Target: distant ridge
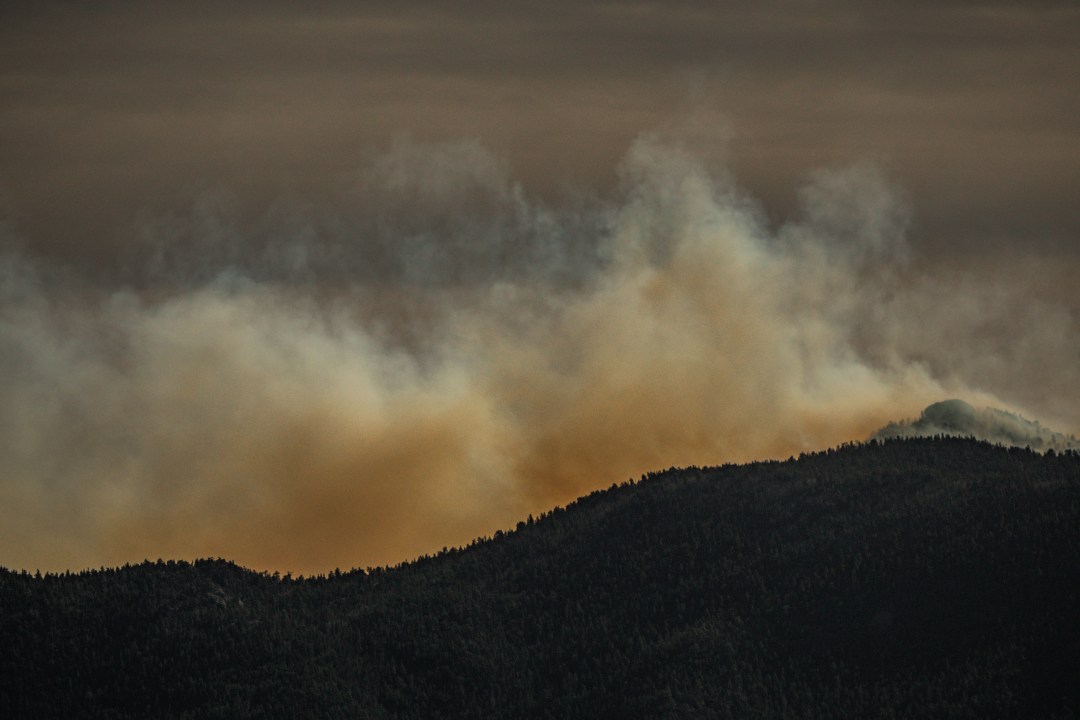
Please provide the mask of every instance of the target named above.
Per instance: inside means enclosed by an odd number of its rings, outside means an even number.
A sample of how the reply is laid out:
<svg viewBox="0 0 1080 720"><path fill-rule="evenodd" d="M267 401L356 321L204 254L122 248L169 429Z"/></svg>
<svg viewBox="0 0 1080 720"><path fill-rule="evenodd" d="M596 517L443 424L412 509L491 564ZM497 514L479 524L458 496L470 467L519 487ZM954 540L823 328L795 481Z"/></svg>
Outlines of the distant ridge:
<svg viewBox="0 0 1080 720"><path fill-rule="evenodd" d="M949 399L932 404L922 411L918 419L893 422L880 429L873 435L873 439L945 436L971 437L995 444L1016 447L1029 447L1034 450L1043 451L1051 449L1056 451L1080 449L1080 439L1044 427L1038 422L1004 410L988 407L978 409L961 399Z"/></svg>

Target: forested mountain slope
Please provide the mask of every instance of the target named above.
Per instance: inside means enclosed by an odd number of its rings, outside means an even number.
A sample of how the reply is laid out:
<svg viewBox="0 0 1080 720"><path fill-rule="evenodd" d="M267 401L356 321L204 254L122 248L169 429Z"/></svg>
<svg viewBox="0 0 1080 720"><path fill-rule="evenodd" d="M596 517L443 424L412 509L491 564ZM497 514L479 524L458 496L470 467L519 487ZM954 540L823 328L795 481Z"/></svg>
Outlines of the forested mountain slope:
<svg viewBox="0 0 1080 720"><path fill-rule="evenodd" d="M489 540L392 569L342 573L315 579L279 579L218 560L157 563L57 577L0 571L0 717L537 717L908 718L1077 717L1080 712L1080 454L1007 449L969 440L921 438L851 446L786 462L665 471L592 495Z"/></svg>

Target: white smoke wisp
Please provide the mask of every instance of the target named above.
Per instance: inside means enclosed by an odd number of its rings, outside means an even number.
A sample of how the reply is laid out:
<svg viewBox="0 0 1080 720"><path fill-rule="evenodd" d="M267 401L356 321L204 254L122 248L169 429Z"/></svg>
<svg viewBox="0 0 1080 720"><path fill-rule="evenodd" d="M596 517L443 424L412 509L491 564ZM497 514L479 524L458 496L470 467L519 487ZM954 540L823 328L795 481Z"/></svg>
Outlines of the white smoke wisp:
<svg viewBox="0 0 1080 720"><path fill-rule="evenodd" d="M976 408L959 399L951 399L932 404L922 411L917 419L890 423L876 432L874 437L883 439L898 438L948 436L970 437L999 445L1030 448L1037 451L1049 451L1080 450L1080 441L1074 436L1058 432L1017 414L990 407Z"/></svg>
<svg viewBox="0 0 1080 720"><path fill-rule="evenodd" d="M201 249L196 258L177 246L155 247L148 280L123 286L59 277L39 265L12 255L0 274L0 564L16 567L73 568L165 557L224 556L257 568L310 572L394 562L472 539L591 490L658 467L778 457L864 437L889 419L910 415L947 393L996 400L1014 387L968 383L966 362L951 361L957 343L933 342L932 319L918 312L931 296L906 278L905 205L878 172L867 166L820 173L803 193L804 217L773 231L729 177L703 167L688 150L653 138L642 138L629 151L617 200L550 207L530 199L478 145L399 150L364 176L358 209L282 223L261 241L223 223L172 223L170 234ZM1033 332L1023 337L1057 364L1076 348ZM198 227L229 235L221 257ZM468 193L454 187L458 171L469 177ZM917 338L920 357L904 352Z"/></svg>

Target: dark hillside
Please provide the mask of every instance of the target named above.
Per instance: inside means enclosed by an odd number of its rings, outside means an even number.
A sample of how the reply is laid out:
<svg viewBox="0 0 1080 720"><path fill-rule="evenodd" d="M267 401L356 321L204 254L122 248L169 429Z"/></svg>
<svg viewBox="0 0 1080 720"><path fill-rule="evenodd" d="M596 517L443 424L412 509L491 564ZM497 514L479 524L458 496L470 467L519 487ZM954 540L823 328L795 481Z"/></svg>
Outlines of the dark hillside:
<svg viewBox="0 0 1080 720"><path fill-rule="evenodd" d="M1076 718L1080 709L1080 453L1041 454L958 439L910 439L847 447L786 462L665 471L587 497L502 535L399 567L300 580L249 572L224 561L170 562L44 578L0 570L0 717L537 717Z"/></svg>

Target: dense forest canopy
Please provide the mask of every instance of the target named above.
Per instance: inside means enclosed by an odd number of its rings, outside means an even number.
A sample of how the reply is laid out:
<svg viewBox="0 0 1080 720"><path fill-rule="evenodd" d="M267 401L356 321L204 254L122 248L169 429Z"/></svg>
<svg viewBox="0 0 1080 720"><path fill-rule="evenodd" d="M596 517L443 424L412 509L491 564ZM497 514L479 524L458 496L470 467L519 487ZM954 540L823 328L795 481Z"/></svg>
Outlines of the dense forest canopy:
<svg viewBox="0 0 1080 720"><path fill-rule="evenodd" d="M401 565L302 578L251 572L222 559L148 562L116 569L45 575L0 570L0 714L4 717L549 717L824 718L847 717L1078 717L1080 697L1080 453L1006 448L959 438L918 438L854 445L779 462L668 470L598 492L519 524L515 530Z"/></svg>

